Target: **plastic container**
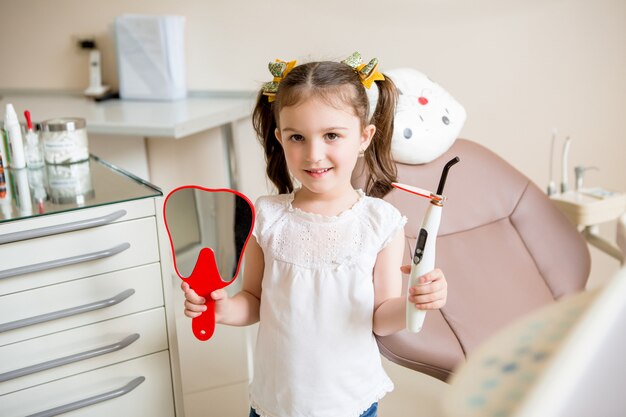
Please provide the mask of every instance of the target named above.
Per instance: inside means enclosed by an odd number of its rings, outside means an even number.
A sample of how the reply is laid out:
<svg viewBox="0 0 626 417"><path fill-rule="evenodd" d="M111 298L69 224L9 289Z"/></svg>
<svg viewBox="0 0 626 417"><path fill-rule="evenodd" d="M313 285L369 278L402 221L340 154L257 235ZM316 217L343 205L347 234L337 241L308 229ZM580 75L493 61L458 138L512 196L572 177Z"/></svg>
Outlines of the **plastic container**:
<svg viewBox="0 0 626 417"><path fill-rule="evenodd" d="M42 130L41 135L43 140L44 156L45 162L49 164L67 164L89 160L88 138L85 119L79 118L59 118L57 119L52 119L42 122Z"/></svg>
<svg viewBox="0 0 626 417"><path fill-rule="evenodd" d="M24 131L24 145L26 164L28 168L38 168L44 166L43 151L43 147L37 131L35 131L31 118L30 111L26 110L24 114L26 121L26 125Z"/></svg>
<svg viewBox="0 0 626 417"><path fill-rule="evenodd" d="M4 128L6 132L8 140L10 156L10 164L11 168L20 169L24 168L26 164L22 134L21 128L13 105L9 103L6 107L4 123Z"/></svg>

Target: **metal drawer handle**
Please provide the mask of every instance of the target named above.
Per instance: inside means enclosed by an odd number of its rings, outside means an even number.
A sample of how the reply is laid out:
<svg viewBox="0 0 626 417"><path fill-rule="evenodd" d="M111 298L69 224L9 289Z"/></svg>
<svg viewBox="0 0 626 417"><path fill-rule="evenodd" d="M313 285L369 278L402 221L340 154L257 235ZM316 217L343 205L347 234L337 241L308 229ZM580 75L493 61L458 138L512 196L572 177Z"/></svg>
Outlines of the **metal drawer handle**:
<svg viewBox="0 0 626 417"><path fill-rule="evenodd" d="M128 346L137 340L140 336L139 334L135 333L116 343L79 353L29 366L0 374L0 382L2 382L24 376L69 364L118 351Z"/></svg>
<svg viewBox="0 0 626 417"><path fill-rule="evenodd" d="M36 272L69 265L95 260L112 256L125 250L130 248L130 244L126 242L112 248L100 251L64 258L44 262L36 264L28 265L0 271L0 279Z"/></svg>
<svg viewBox="0 0 626 417"><path fill-rule="evenodd" d="M122 217L127 214L126 210L119 210L117 211L105 216L77 221L63 224L50 226L29 230L5 234L0 236L0 244L9 243L56 234L96 227L110 223Z"/></svg>
<svg viewBox="0 0 626 417"><path fill-rule="evenodd" d="M0 324L0 333L58 319L81 314L108 307L115 305L123 301L135 293L135 289L128 289L110 298L82 305L31 317Z"/></svg>
<svg viewBox="0 0 626 417"><path fill-rule="evenodd" d="M30 415L26 417L51 417L103 402L125 395L132 391L138 386L145 381L145 377L141 376L134 379L124 386L120 388L84 399Z"/></svg>

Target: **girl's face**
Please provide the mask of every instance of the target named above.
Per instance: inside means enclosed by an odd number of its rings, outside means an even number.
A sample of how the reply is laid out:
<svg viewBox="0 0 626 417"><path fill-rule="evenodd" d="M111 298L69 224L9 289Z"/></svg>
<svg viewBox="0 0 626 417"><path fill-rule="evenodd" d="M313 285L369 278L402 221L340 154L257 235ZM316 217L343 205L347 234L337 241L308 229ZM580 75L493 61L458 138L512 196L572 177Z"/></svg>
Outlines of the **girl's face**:
<svg viewBox="0 0 626 417"><path fill-rule="evenodd" d="M279 113L279 127L275 133L284 151L288 168L292 174L302 185L306 189L315 194L321 194L325 197L337 197L352 189L351 178L360 150L365 150L370 143L376 128L371 124L362 129L360 120L349 106L333 106L316 97L311 97L293 106L283 107Z"/></svg>

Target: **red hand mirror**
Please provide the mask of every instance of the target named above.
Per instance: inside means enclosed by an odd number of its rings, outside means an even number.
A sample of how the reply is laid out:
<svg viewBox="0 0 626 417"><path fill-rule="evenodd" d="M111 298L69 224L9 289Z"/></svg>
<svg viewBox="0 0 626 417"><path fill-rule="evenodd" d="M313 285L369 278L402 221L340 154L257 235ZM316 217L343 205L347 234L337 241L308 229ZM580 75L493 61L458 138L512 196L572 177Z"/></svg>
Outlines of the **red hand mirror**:
<svg viewBox="0 0 626 417"><path fill-rule="evenodd" d="M207 310L197 317L192 319L192 330L196 338L203 341L210 339L215 329L215 303L210 296L211 292L231 285L239 274L244 251L253 229L255 216L254 206L245 195L230 189L212 189L191 185L177 188L168 194L164 203L164 218L170 242L176 273L182 280L186 281L195 292L206 299Z"/></svg>

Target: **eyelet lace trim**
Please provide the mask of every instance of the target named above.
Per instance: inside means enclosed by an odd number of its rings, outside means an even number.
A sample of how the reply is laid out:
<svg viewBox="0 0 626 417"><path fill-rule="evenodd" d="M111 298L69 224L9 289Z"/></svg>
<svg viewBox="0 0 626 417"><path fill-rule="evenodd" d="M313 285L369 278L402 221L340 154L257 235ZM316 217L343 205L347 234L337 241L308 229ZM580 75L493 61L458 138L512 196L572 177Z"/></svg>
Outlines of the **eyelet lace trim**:
<svg viewBox="0 0 626 417"><path fill-rule="evenodd" d="M309 268L330 268L335 269L349 267L360 262L374 259L379 250L388 244L399 228L403 227L406 220L396 209L381 200L365 196L362 190L357 190L359 198L350 208L335 216L327 216L303 211L293 206L294 193L280 195L264 200L259 209L262 219L259 223L262 235L261 245L268 248L272 258L282 262Z"/></svg>
<svg viewBox="0 0 626 417"><path fill-rule="evenodd" d="M295 197L295 191L287 195L285 202L287 211L294 213L303 218L313 221L336 221L344 217L351 215L358 211L360 206L362 206L365 198L365 194L360 188L354 191L356 191L359 197L357 201L349 208L334 216L328 216L316 213L309 212L293 207L293 201Z"/></svg>

